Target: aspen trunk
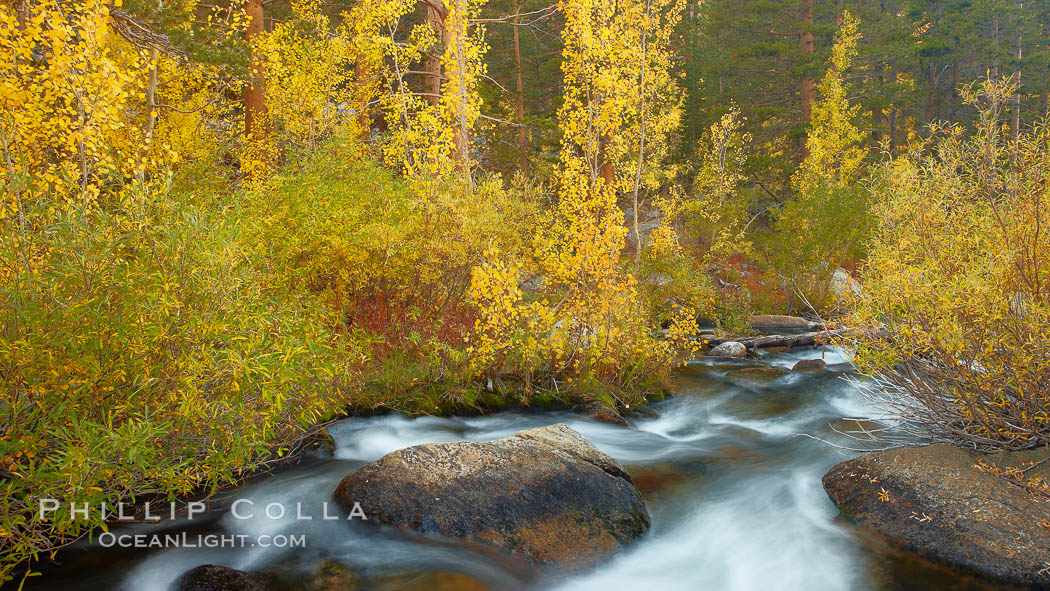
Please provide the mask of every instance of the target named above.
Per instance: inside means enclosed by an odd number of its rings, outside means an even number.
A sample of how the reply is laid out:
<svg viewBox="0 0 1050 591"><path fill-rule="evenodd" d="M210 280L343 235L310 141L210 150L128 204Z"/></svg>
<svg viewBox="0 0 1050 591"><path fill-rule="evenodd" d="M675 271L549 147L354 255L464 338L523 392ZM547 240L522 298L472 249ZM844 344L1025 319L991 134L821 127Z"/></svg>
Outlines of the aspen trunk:
<svg viewBox="0 0 1050 591"><path fill-rule="evenodd" d="M361 134L361 139L367 139L370 134L371 122L368 110L368 99L371 93L365 90L372 84L371 78L363 61L359 56L355 62L355 82L361 90L363 98L358 106L357 121Z"/></svg>
<svg viewBox="0 0 1050 591"><path fill-rule="evenodd" d="M456 35L456 58L460 90L458 116L458 132L456 136L457 166L463 174L468 184L473 184L470 172L470 131L467 119L467 110L469 106L468 87L466 80L467 72L465 40L466 30L466 24L461 28L457 28ZM466 14L465 7L460 6L462 14ZM465 0L455 0L460 4Z"/></svg>
<svg viewBox="0 0 1050 591"><path fill-rule="evenodd" d="M146 99L148 112L144 136L144 145L142 149L137 177L140 183L145 180L145 166L141 161L146 160L151 152L158 114L157 109L156 95L158 87L159 51L154 47L151 51L152 67L150 72L146 90Z"/></svg>
<svg viewBox="0 0 1050 591"><path fill-rule="evenodd" d="M645 147L648 116L646 108L646 95L647 91L646 80L648 61L648 30L643 30L641 42L641 56L642 62L640 70L639 93L640 134L633 191L633 228L635 235L635 262L636 268L640 263L643 241L640 230L639 196L641 183L641 176L645 161ZM647 0L645 15L648 28L650 6Z"/></svg>

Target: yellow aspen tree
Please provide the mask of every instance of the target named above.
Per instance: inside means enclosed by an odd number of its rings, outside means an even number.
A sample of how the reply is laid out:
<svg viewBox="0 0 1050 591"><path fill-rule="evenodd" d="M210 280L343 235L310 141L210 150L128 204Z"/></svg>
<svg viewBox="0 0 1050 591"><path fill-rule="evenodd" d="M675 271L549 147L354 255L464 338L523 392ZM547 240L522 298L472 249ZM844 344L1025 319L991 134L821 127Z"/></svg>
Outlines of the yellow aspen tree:
<svg viewBox="0 0 1050 591"><path fill-rule="evenodd" d="M795 277L807 277L819 280L804 288L812 292L806 298L822 298L822 278L828 276L840 265L860 257L859 249L868 229L867 199L865 190L860 181L863 161L867 153L863 146L864 135L855 123L860 106L850 104L844 79L856 55L860 37L858 20L846 11L833 47L830 65L818 88L821 99L814 105L811 126L807 141L807 155L791 180L797 195L780 210L776 227L782 235L783 242L781 267Z"/></svg>
<svg viewBox="0 0 1050 591"><path fill-rule="evenodd" d="M429 38L416 38L395 42L395 38L402 20L412 9L415 3L410 0L359 0L343 17L354 65L354 82L350 87L352 109L356 117L356 132L351 136L364 136L369 132L373 112L383 111L387 120L397 126L408 119L407 115L414 103L403 78L411 64L422 58L424 48L429 42ZM385 151L391 163L402 164L401 156L388 145Z"/></svg>
<svg viewBox="0 0 1050 591"><path fill-rule="evenodd" d="M354 128L345 131L349 137L358 137L362 132L357 127L361 125L360 112L366 110L368 98L362 99L375 84L363 81L365 88L355 94L355 86L359 68L350 69L345 66L351 62L363 67L368 58L359 59L358 49L352 38L355 31L348 18L335 27L322 10L318 0L300 0L293 3L294 18L277 23L254 43L266 76L265 105L277 139L312 148L346 124ZM348 104L354 104L354 111L343 108Z"/></svg>
<svg viewBox="0 0 1050 591"><path fill-rule="evenodd" d="M792 180L796 189L803 193L825 182L847 185L856 181L866 152L862 147L863 135L855 123L861 107L849 103L844 77L858 53L857 46L860 39L859 21L846 11L833 46L830 67L818 87L821 99L813 108L811 127L806 141L808 154Z"/></svg>
<svg viewBox="0 0 1050 591"><path fill-rule="evenodd" d="M149 54L127 44L110 27L112 3L98 0L71 3L28 3L21 14L8 2L0 6L0 52L11 57L0 62L0 131L4 160L0 180L7 188L6 195L21 199L51 191L69 197L69 204L90 204L100 193L100 176L111 174L130 178L142 163L142 129L135 114L144 111L138 100L144 93L150 67ZM16 203L4 202L0 219L18 209Z"/></svg>
<svg viewBox="0 0 1050 591"><path fill-rule="evenodd" d="M573 267L612 275L626 235L617 201L618 193L630 191L637 203L642 186L652 186L659 177L659 168L666 156L670 136L677 127L680 109L671 70L670 36L681 15L682 2L670 0L636 0L617 4L592 0L574 0L561 5L565 16L563 68L565 95L558 119L563 132L561 157L559 214L565 233L562 245L555 250L596 255L596 260L576 260ZM579 242L585 236L597 241L584 249ZM606 265L595 265L596 261L607 261Z"/></svg>
<svg viewBox="0 0 1050 591"><path fill-rule="evenodd" d="M746 147L751 141L750 136L743 132L744 119L737 107L733 106L702 135L696 155L697 171L693 181L692 193L687 196L673 191L667 196L654 200L661 213L661 224L651 234L648 253L654 258L680 257L678 228L683 228L687 236L701 248L693 255L706 272L724 273L731 269L730 260L735 254L749 254L752 246L747 234L750 203L746 193L741 191L746 155Z"/></svg>
<svg viewBox="0 0 1050 591"><path fill-rule="evenodd" d="M423 61L423 97L426 102L435 106L439 103L441 97L442 77L442 65L440 57L436 52L428 52ZM436 46L441 47L446 43L444 18L447 12L443 4L437 0L422 0L422 4L425 11L426 24L430 29Z"/></svg>
<svg viewBox="0 0 1050 591"><path fill-rule="evenodd" d="M476 0L447 0L447 12L445 18L445 30L446 48L442 58L445 75L440 106L447 122L455 129L453 140L455 165L467 183L472 183L470 169L471 165L470 154L471 132L480 114L481 99L477 90L478 78L485 73L485 65L481 58L486 50L483 27L477 26L471 31L471 19L477 16L482 3Z"/></svg>
<svg viewBox="0 0 1050 591"><path fill-rule="evenodd" d="M628 233L617 197L652 179L650 167L656 163L648 149L661 150L677 122L676 101L662 96L673 91L666 40L656 39L670 30L680 14L682 4L657 0L613 3L596 0L574 0L561 4L566 23L563 33L564 102L558 117L563 134L559 178L559 201L547 233L538 237L535 246L548 291L561 302L547 314L554 323L550 328L555 351L579 351L571 356L574 372L599 372L614 355L617 340L639 339L644 331L634 276L620 272L619 261ZM671 105L669 119L656 121L661 108Z"/></svg>
<svg viewBox="0 0 1050 591"><path fill-rule="evenodd" d="M639 61L641 65L638 73L636 117L637 123L630 128L627 134L633 145L633 184L631 188L635 255L635 263L639 261L643 247L640 225L641 193L643 189L656 189L662 180L673 177L674 169L669 164L671 141L680 126L682 107L682 95L672 74L673 56L670 44L684 8L684 0L644 0Z"/></svg>
<svg viewBox="0 0 1050 591"><path fill-rule="evenodd" d="M562 4L566 25L563 31L563 70L565 93L563 105L559 112L559 124L563 133L561 159L562 179L582 174L593 181L602 177L619 192L632 191L636 180L639 153L658 151L677 127L680 114L680 92L675 86L671 71L672 55L669 44L685 3L680 0L636 0L614 3L591 0L573 0ZM654 159L647 156L641 160L655 163Z"/></svg>
<svg viewBox="0 0 1050 591"><path fill-rule="evenodd" d="M478 81L485 71L482 59L485 51L484 29L472 22L483 4L481 0L448 0L440 9L442 28L439 36L430 22L414 25L407 35L398 33L402 20L412 6L402 1L395 4L399 8L389 11L377 49L386 57L387 68L381 105L391 126L391 135L383 151L388 162L398 166L411 178L426 183L460 172L465 182L470 183L470 141L472 129L480 115L481 99L477 89ZM425 87L419 92L409 85L408 76L433 53L440 55L441 76L440 95L435 102L430 82L433 66L424 66Z"/></svg>

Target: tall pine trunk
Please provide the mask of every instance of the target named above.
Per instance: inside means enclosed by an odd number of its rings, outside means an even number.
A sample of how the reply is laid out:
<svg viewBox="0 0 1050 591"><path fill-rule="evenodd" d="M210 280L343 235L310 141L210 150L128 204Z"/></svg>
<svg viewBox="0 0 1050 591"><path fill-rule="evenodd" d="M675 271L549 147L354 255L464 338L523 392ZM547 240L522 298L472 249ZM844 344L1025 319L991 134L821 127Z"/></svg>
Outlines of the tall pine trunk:
<svg viewBox="0 0 1050 591"><path fill-rule="evenodd" d="M1021 66L1021 62L1023 58L1023 49L1022 22L1024 6L1023 1L1019 0L1017 4L1018 8L1017 23L1017 31L1016 54L1018 61L1018 65L1014 77L1014 82L1017 86L1014 96L1014 113L1013 138L1016 143L1019 138L1021 122L1021 81L1022 75Z"/></svg>
<svg viewBox="0 0 1050 591"><path fill-rule="evenodd" d="M245 88L243 97L245 113L245 136L250 139L258 139L264 134L265 96L265 77L262 63L256 59L252 59L250 66L250 74L249 83ZM264 31L264 22L263 3L259 0L247 0L244 5L244 9L247 20L247 27L244 33L244 40L250 44Z"/></svg>
<svg viewBox="0 0 1050 591"><path fill-rule="evenodd" d="M524 117L524 104L522 74L521 56L519 40L519 21L516 15L512 23L514 48L516 65L517 123L519 124L518 133L518 144L520 160L520 168L522 175L527 174L528 170L528 161L526 139L526 133ZM520 8L518 0L514 0L513 5L514 14L518 15Z"/></svg>
<svg viewBox="0 0 1050 591"><path fill-rule="evenodd" d="M441 96L442 76L442 70L440 56L440 52L445 42L445 29L443 16L436 6L425 2L427 22L437 39L437 48L428 55L424 61L423 67L424 71L423 82L425 98L430 104L435 106L439 104Z"/></svg>
<svg viewBox="0 0 1050 591"><path fill-rule="evenodd" d="M801 124L808 128L812 115L812 109L815 98L815 81L808 72L814 51L814 36L812 32L813 20L813 0L802 0L802 6L800 39L801 49L806 67L806 72L803 76L800 87L801 107ZM807 140L804 134L802 138L801 152L803 160L808 154Z"/></svg>

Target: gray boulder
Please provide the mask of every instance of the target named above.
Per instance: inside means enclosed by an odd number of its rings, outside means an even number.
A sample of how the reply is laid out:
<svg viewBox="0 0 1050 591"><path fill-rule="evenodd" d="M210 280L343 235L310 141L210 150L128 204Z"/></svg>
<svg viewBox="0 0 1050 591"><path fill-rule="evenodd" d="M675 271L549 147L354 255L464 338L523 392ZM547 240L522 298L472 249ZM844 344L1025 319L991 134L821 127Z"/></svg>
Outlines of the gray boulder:
<svg viewBox="0 0 1050 591"><path fill-rule="evenodd" d="M734 341L730 341L721 344L711 349L709 355L717 357L738 358L743 358L747 357L747 348L741 343Z"/></svg>
<svg viewBox="0 0 1050 591"><path fill-rule="evenodd" d="M487 442L460 442L418 445L393 452L346 476L335 492L335 500L348 509L359 502L369 521L426 534L494 546L546 570L574 571L589 568L604 560L646 532L650 524L649 512L626 470L565 424L556 425L519 432L512 436Z"/></svg>
<svg viewBox="0 0 1050 591"><path fill-rule="evenodd" d="M942 444L871 453L837 465L823 477L824 488L843 513L861 528L882 536L898 546L940 563L965 568L985 576L1014 584L1046 589L1050 586L1050 497L1042 491L1013 484L1006 476L1021 473L1025 481L1034 478L1050 482L1050 465L1041 462L1050 456L1050 448L1025 452L1013 452L997 455L981 455L952 446Z"/></svg>
<svg viewBox="0 0 1050 591"><path fill-rule="evenodd" d="M846 270L838 267L833 274L829 283L829 289L836 302L842 303L851 298L859 296L863 294L863 289L860 283L855 280Z"/></svg>

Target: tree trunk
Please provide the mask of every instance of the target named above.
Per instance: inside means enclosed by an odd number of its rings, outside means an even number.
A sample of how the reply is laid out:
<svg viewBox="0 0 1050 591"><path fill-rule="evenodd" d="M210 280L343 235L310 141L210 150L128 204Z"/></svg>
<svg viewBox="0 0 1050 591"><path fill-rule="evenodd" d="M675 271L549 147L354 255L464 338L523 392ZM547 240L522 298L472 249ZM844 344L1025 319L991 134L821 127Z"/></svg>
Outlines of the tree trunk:
<svg viewBox="0 0 1050 591"><path fill-rule="evenodd" d="M442 75L440 53L440 49L432 52L424 61L423 67L424 71L423 80L424 91L426 94L425 99L432 105L437 106L441 98ZM439 48L445 44L445 29L441 13L434 5L426 3L426 17L429 25L436 36Z"/></svg>
<svg viewBox="0 0 1050 591"><path fill-rule="evenodd" d="M927 123L934 121L936 114L936 94L937 90L936 77L936 64L931 61L929 67L927 85L928 93L925 110Z"/></svg>
<svg viewBox="0 0 1050 591"><path fill-rule="evenodd" d="M156 48L151 48L151 66L146 91L147 115L146 126L144 132L144 143L140 155L140 161L137 176L139 182L143 182L145 178L145 162L151 151L158 117L156 95L158 87L159 53Z"/></svg>
<svg viewBox="0 0 1050 591"><path fill-rule="evenodd" d="M470 128L468 124L467 112L469 105L469 90L467 82L467 71L466 38L468 34L468 22L458 22L452 19L446 19L446 42L451 43L454 51L456 75L458 82L457 111L456 116L455 153L454 157L457 169L463 176L468 185L472 185L470 154ZM466 0L454 0L457 4L459 18L468 19L466 8L463 4Z"/></svg>
<svg viewBox="0 0 1050 591"><path fill-rule="evenodd" d="M994 14L993 21L993 40L994 46L998 51L999 45L1000 29L998 12ZM992 74L992 79L998 79L999 75L999 64L997 53L993 59Z"/></svg>
<svg viewBox="0 0 1050 591"><path fill-rule="evenodd" d="M885 117L883 108L876 104L871 107L871 136L873 145L871 151L872 155L876 155L881 148L883 137L883 133L881 125ZM880 63L878 68L880 73L877 75L879 95L881 96L884 88L884 78L882 72L885 66L885 63Z"/></svg>
<svg viewBox="0 0 1050 591"><path fill-rule="evenodd" d="M642 31L641 48L641 56L642 62L640 70L639 98L640 135L633 191L633 227L635 235L635 262L636 268L640 263L643 241L640 231L639 195L641 183L641 176L645 160L645 150L647 123L648 119L646 108L646 78L648 62L647 47L650 5L647 0L645 15L646 28Z"/></svg>
<svg viewBox="0 0 1050 591"><path fill-rule="evenodd" d="M802 78L800 90L801 102L801 124L808 128L812 115L812 108L815 98L815 81L809 74L808 69L814 53L814 36L812 32L813 20L813 0L802 0L802 30L800 34L800 42L807 71ZM803 160L808 155L807 137L803 134L801 152Z"/></svg>
<svg viewBox="0 0 1050 591"><path fill-rule="evenodd" d="M871 137L873 145L871 151L874 156L881 148L881 144L884 136L882 128L880 127L885 117L883 106L877 104L879 99L875 99L875 104L871 108ZM887 64L880 61L876 69L877 75L874 77L877 82L877 89L879 98L883 97L884 85L885 87L883 72L886 68Z"/></svg>
<svg viewBox="0 0 1050 591"><path fill-rule="evenodd" d="M615 169L609 153L609 146L612 140L606 135L602 135L599 141L600 174L606 184L613 187L615 180Z"/></svg>
<svg viewBox="0 0 1050 591"><path fill-rule="evenodd" d="M1021 61L1023 58L1023 40L1021 24L1021 20L1023 15L1024 5L1023 1L1018 1L1017 32L1017 38L1016 53L1018 61L1018 67L1015 73L1014 82L1018 87L1014 95L1014 114L1013 137L1015 144L1019 139L1021 120Z"/></svg>
<svg viewBox="0 0 1050 591"><path fill-rule="evenodd" d="M368 97L371 96L370 92L362 91L364 98L357 107L357 122L361 135L361 139L368 139L371 129L371 120L368 109ZM372 83L370 76L364 63L362 58L358 57L355 61L355 83L360 88L368 88Z"/></svg>
<svg viewBox="0 0 1050 591"><path fill-rule="evenodd" d="M524 115L524 105L521 58L519 39L519 20L516 15L512 24L513 30L513 37L516 67L517 121L520 127L518 129L518 144L520 160L520 170L523 175L527 174L528 170L528 161L525 124ZM520 7L518 0L514 0L513 4L513 8L515 15L519 13Z"/></svg>
<svg viewBox="0 0 1050 591"><path fill-rule="evenodd" d="M262 64L258 59L253 59L250 65L250 81L244 90L245 130L246 137L256 139L264 134L265 96L265 77ZM247 0L244 5L244 9L247 19L247 28L244 34L244 40L250 44L257 37L263 33L264 27L263 3L259 0Z"/></svg>
<svg viewBox="0 0 1050 591"><path fill-rule="evenodd" d="M896 107L892 107L888 119L890 147L890 154L897 154L897 144L898 146L897 137L898 132L897 121L897 112Z"/></svg>

